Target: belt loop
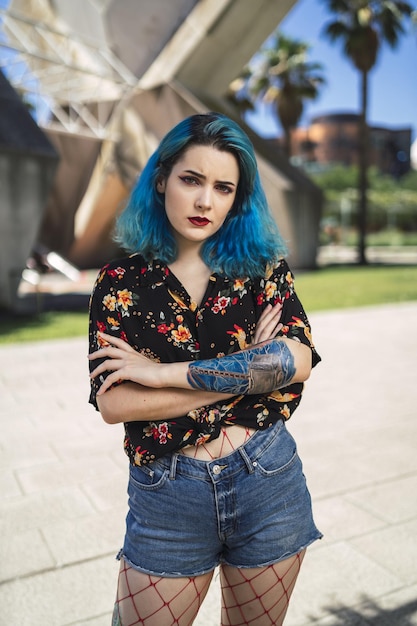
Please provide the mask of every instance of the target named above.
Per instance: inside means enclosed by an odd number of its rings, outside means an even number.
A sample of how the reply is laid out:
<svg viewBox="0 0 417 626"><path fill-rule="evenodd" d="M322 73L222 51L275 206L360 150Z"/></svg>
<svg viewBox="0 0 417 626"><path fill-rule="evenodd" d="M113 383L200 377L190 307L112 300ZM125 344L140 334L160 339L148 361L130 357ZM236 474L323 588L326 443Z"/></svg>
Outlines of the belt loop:
<svg viewBox="0 0 417 626"><path fill-rule="evenodd" d="M241 454L242 458L246 465L249 473L254 473L255 469L254 468L254 464L246 452L244 446L240 446L238 449L239 453Z"/></svg>
<svg viewBox="0 0 417 626"><path fill-rule="evenodd" d="M171 480L175 480L176 474L176 470L178 455L178 453L172 453L171 459L170 470L169 479Z"/></svg>

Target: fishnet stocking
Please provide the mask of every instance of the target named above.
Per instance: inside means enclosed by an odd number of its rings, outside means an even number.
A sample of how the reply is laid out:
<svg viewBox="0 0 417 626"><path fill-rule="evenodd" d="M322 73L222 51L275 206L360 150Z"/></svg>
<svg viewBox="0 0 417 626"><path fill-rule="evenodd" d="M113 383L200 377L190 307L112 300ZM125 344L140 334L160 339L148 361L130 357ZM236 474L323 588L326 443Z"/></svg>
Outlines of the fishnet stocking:
<svg viewBox="0 0 417 626"><path fill-rule="evenodd" d="M162 578L138 572L132 568L122 559L120 568L117 595L113 617L112 626L188 626L192 624L206 594L212 577L212 573L192 578Z"/></svg>
<svg viewBox="0 0 417 626"><path fill-rule="evenodd" d="M287 611L291 594L297 578L305 552L305 550L296 556L264 568L240 569L227 566L221 566L222 598L222 626L281 626Z"/></svg>

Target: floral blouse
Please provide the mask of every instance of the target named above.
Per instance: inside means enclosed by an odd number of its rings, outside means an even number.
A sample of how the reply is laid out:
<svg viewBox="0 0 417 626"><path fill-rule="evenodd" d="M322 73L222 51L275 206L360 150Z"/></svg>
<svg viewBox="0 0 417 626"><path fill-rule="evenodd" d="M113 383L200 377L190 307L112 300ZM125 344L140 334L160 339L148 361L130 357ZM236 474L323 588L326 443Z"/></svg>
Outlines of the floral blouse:
<svg viewBox="0 0 417 626"><path fill-rule="evenodd" d="M165 264L159 261L147 262L139 255L133 256L107 264L99 273L90 301L89 350L94 352L100 345L97 330L122 338L147 357L162 362L190 361L218 357L246 348L251 343L259 317L267 304L284 303L280 322L284 325L278 335L292 338L312 348L313 367L321 360L314 348L308 320L294 290L293 275L284 259L268 270L265 277L254 280L246 278L232 280L215 273L211 275L201 306L193 302L181 283ZM226 401L199 408L175 419L164 419L163 414L158 421L140 421L126 422L124 446L131 463L138 465L149 463L169 452L177 451L184 447L208 442L218 437L223 426L238 424L248 428L265 429L281 419L288 420L299 404L303 388L303 383L295 383L263 396L252 395L238 396ZM97 409L96 394L101 384L99 379L91 381L90 401ZM90 369L95 368L100 361L90 362Z"/></svg>

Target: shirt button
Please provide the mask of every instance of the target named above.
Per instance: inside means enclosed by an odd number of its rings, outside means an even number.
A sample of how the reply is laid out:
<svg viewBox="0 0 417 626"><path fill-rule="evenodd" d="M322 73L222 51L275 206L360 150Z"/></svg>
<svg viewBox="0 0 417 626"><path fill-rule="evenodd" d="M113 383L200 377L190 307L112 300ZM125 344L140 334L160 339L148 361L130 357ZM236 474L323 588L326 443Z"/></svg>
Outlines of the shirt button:
<svg viewBox="0 0 417 626"><path fill-rule="evenodd" d="M218 475L221 471L221 467L217 464L213 466L212 470L215 475Z"/></svg>

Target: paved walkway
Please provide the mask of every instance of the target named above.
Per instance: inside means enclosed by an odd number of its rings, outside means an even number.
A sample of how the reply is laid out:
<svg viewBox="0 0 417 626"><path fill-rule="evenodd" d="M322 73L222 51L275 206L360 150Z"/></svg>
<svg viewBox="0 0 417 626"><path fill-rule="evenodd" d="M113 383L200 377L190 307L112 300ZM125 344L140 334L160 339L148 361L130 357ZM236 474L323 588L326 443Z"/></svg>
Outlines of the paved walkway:
<svg viewBox="0 0 417 626"><path fill-rule="evenodd" d="M290 607L286 626L417 626L417 332L417 302L311 315L316 344L324 360L309 380L304 400L289 426L298 441L314 503L316 522L326 537L309 549ZM122 427L105 425L87 402L88 388L85 339L0 347L0 493L0 626L109 626L118 566L114 558L122 539L126 506L127 462L121 449ZM195 626L218 626L218 581L214 581Z"/></svg>

